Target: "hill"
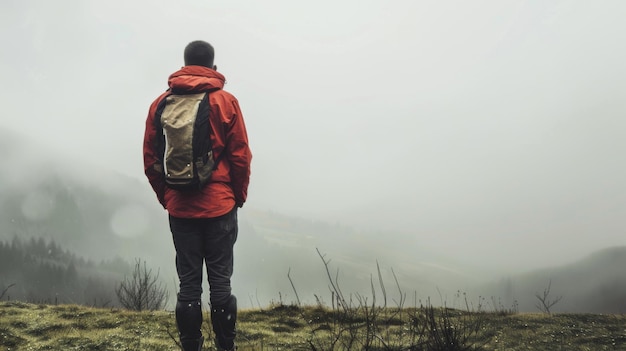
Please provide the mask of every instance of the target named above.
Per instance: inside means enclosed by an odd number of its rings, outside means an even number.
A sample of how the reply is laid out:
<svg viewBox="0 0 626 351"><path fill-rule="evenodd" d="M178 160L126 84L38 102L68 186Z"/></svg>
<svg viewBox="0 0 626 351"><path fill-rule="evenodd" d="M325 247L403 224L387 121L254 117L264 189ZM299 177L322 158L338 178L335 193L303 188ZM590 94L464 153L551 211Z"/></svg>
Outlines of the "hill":
<svg viewBox="0 0 626 351"><path fill-rule="evenodd" d="M483 286L478 293L484 296L490 296L494 295L502 299L501 303L505 305L512 305L516 300L519 305L520 310L527 311L538 310L535 306L538 302L536 294L542 295L544 290L550 285L550 292L552 299L562 295L562 300L554 306L554 312L605 313L626 313L626 302L623 298L626 294L626 274L623 269L626 265L626 247L612 247L592 253L587 257L573 263L529 272L523 274L510 276L503 278L499 281Z"/></svg>
<svg viewBox="0 0 626 351"><path fill-rule="evenodd" d="M302 307L278 305L265 310L246 310L238 314L238 351L301 350L360 350L367 344L371 349L392 350L406 349L417 350L460 350L470 346L474 350L569 350L626 350L626 317L613 315L571 314L546 315L542 314L509 314L465 312L456 310L426 309L378 310L379 315L354 314L355 320L341 319L343 315L340 311L318 307ZM15 302L0 302L0 350L60 350L64 349L83 350L152 350L156 351L177 350L175 321L172 311L139 312L68 305L38 305ZM448 321L448 334L457 344L437 347L435 340L445 334L431 333L438 328L423 328ZM210 341L210 326L205 322L203 332ZM374 322L366 329L365 319ZM340 338L334 339L341 330L345 331ZM205 349L210 349L211 342L205 342ZM432 319L427 318L432 311ZM333 340L337 341L332 349Z"/></svg>

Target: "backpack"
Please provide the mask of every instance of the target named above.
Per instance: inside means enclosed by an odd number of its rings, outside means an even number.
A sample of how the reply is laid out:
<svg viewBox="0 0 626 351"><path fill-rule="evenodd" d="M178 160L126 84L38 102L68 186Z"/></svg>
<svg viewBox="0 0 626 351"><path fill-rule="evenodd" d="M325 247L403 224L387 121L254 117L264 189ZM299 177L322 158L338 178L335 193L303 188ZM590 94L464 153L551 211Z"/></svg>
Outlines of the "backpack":
<svg viewBox="0 0 626 351"><path fill-rule="evenodd" d="M208 92L191 94L169 94L158 104L154 120L157 133L157 153L161 159L163 166L163 171L166 184L170 188L182 191L190 191L202 189L209 180L213 171L217 166L223 153L216 161L213 153L210 135L212 131L209 119L210 111L209 96Z"/></svg>

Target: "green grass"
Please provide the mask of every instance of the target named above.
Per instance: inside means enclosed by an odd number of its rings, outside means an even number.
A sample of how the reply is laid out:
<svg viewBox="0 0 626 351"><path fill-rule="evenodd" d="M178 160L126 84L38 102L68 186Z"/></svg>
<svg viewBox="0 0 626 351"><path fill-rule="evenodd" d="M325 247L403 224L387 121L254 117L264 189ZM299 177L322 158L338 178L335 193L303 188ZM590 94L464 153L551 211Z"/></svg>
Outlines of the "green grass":
<svg viewBox="0 0 626 351"><path fill-rule="evenodd" d="M155 350L179 350L173 338L177 335L173 313L168 311L146 312L135 312L117 309L92 308L74 305L40 305L17 302L0 302L0 351L17 350ZM481 320L479 331L467 340L478 349L507 351L512 350L626 350L626 317L622 315L574 314L533 314L473 313L447 309L454 328L461 328L464 321ZM357 344L367 336L364 332L366 317L360 312L350 315L350 320L340 318L340 313L324 308L287 306L281 305L262 310L244 310L239 312L238 329L238 351L287 350L312 350L311 345L315 345L319 351L329 348L330 340L344 329L343 338L348 332L345 325L360 326L356 333ZM371 350L384 350L383 341L389 350L405 350L412 332L419 322L415 317L419 309L380 309L371 329L381 341ZM211 339L209 326L206 322L203 327L204 335ZM215 350L211 342L206 342L204 350ZM440 316L445 310L435 309ZM355 345L354 350L361 349Z"/></svg>

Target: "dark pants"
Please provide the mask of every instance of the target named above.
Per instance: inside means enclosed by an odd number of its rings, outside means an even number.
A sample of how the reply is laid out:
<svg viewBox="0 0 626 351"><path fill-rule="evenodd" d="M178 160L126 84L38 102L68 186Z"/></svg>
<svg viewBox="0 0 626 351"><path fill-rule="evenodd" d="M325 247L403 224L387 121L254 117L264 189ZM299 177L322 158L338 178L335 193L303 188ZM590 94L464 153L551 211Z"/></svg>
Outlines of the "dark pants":
<svg viewBox="0 0 626 351"><path fill-rule="evenodd" d="M231 278L233 271L233 248L238 234L237 213L237 207L227 214L216 218L197 219L177 218L170 216L170 226L176 251L176 266L180 284L179 289L178 300L188 302L201 300L202 290L202 279L204 264L206 267L210 290L210 301L212 305L222 305L228 302L231 292Z"/></svg>
<svg viewBox="0 0 626 351"><path fill-rule="evenodd" d="M201 307L200 303L202 291L202 272L205 265L207 271L210 293L210 302L212 306L227 306L231 300L231 278L233 271L233 246L236 241L238 232L237 215L237 207L225 215L215 218L194 219L169 217L170 226L176 251L176 267L180 283L176 312L181 341L188 339L197 339L201 337L200 327L202 322Z"/></svg>

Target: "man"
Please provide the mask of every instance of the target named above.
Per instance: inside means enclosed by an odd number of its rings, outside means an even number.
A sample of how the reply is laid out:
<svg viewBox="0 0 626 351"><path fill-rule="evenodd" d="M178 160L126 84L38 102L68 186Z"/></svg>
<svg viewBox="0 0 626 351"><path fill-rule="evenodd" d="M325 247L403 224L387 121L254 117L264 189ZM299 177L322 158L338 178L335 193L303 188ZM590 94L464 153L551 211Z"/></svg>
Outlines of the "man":
<svg viewBox="0 0 626 351"><path fill-rule="evenodd" d="M149 108L144 139L144 165L145 173L159 201L169 214L170 227L176 252L176 266L180 284L175 313L181 345L185 351L200 351L204 339L201 332L202 314L201 304L202 282L202 270L206 264L210 293L211 319L218 350L234 350L235 327L237 307L235 296L231 294L231 278L233 270L233 248L238 232L237 211L246 201L250 172L251 155L244 121L236 98L223 90L225 79L214 64L214 49L208 42L195 41L188 44L184 52L185 66L168 78L169 89L155 100ZM181 191L167 185L164 167L164 133L160 126L162 106L166 105L168 96L186 96L208 92L210 135L205 135L211 142L215 164L207 185L192 191Z"/></svg>

